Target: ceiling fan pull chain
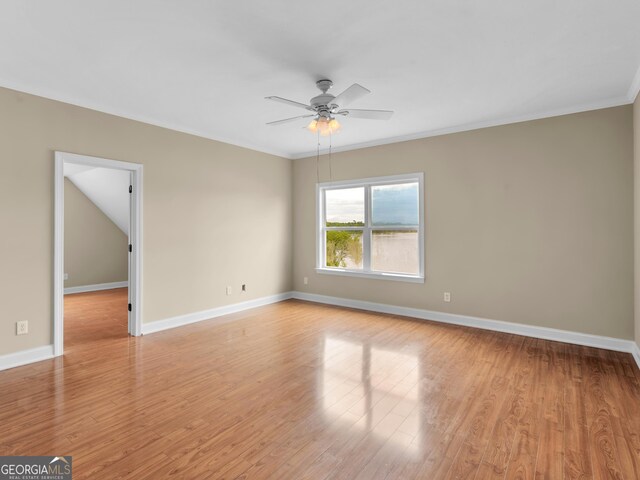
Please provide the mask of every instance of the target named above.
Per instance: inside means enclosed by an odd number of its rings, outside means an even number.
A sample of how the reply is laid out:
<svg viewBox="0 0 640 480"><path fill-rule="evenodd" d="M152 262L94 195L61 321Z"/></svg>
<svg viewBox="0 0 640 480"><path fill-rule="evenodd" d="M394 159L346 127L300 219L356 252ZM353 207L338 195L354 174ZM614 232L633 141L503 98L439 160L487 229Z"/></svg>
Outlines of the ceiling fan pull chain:
<svg viewBox="0 0 640 480"><path fill-rule="evenodd" d="M317 134L317 152L316 161L317 179L317 183L320 183L319 172L319 162L320 142L320 133L318 129Z"/></svg>
<svg viewBox="0 0 640 480"><path fill-rule="evenodd" d="M329 164L330 178L330 182L333 182L332 171L332 134L330 130L329 137L330 141L329 152Z"/></svg>

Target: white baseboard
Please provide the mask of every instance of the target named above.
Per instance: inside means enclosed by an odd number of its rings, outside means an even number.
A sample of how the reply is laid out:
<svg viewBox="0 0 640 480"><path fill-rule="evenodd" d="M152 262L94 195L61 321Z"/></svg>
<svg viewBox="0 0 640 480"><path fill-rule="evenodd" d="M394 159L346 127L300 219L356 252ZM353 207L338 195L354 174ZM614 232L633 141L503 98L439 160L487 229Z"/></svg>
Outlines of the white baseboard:
<svg viewBox="0 0 640 480"><path fill-rule="evenodd" d="M445 323L508 333L525 336L617 351L632 353L640 369L640 352L637 345L633 341L543 327L527 325L462 315L384 304L293 291L292 298L314 302L383 313L392 314Z"/></svg>
<svg viewBox="0 0 640 480"><path fill-rule="evenodd" d="M112 289L128 287L128 281L123 281L119 282L115 282L98 284L81 286L71 287L64 288L64 295L69 294L80 293Z"/></svg>
<svg viewBox="0 0 640 480"><path fill-rule="evenodd" d="M269 296L234 304L174 317L148 323L143 323L142 328L143 335L157 332L198 322L211 319L238 312L278 302L292 298L291 292L285 292L285 293Z"/></svg>
<svg viewBox="0 0 640 480"><path fill-rule="evenodd" d="M7 354L0 356L0 370L4 370L44 360L50 359L54 357L54 350L53 345L45 345L47 346L38 347L13 353Z"/></svg>
<svg viewBox="0 0 640 480"><path fill-rule="evenodd" d="M630 353L640 369L640 347L633 341L543 327L526 325L475 317L357 300L293 291L179 316L149 323L142 326L142 334L149 334L205 320L212 319L293 298L312 302L376 312L398 315L425 320L502 332L531 337ZM54 357L53 345L49 345L0 356L0 370L7 369L52 358ZM220 319L221 323L226 320Z"/></svg>
<svg viewBox="0 0 640 480"><path fill-rule="evenodd" d="M634 343L632 352L631 352L637 364L639 369L640 369L640 347L639 345Z"/></svg>
<svg viewBox="0 0 640 480"><path fill-rule="evenodd" d="M142 334L148 334L226 315L278 302L292 298L291 292L286 292L281 294L265 297L194 313L174 317L167 319L149 323L142 326ZM48 359L54 358L54 349L53 344L0 356L0 371ZM95 290L102 290L110 288L120 288L122 283L126 286L126 282L117 282L118 286L100 288ZM115 285L113 284L101 284L104 285ZM73 287L76 288L86 288L84 287ZM84 291L94 291L92 290L81 290Z"/></svg>

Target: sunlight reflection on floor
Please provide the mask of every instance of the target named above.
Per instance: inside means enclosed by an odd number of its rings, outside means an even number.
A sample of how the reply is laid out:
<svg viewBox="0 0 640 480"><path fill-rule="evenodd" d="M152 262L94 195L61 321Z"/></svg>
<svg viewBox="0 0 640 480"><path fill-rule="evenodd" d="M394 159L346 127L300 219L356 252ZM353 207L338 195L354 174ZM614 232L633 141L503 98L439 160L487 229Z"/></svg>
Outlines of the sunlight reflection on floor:
<svg viewBox="0 0 640 480"><path fill-rule="evenodd" d="M393 443L402 448L404 453L417 453L420 448L419 365L417 355L377 348L367 343L327 336L324 345L324 363L322 385L322 406L327 416L336 421L353 424L359 429L370 432L375 436Z"/></svg>

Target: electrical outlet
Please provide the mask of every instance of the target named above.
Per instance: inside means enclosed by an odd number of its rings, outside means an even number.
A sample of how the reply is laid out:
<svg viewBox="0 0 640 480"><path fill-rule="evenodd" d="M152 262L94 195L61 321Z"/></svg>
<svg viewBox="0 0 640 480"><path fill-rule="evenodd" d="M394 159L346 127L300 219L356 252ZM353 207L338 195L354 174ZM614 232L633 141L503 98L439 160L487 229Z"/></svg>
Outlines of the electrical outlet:
<svg viewBox="0 0 640 480"><path fill-rule="evenodd" d="M64 273L64 279L65 281L69 279L69 275L68 273Z"/></svg>
<svg viewBox="0 0 640 480"><path fill-rule="evenodd" d="M308 285L308 277L304 277L303 280L304 285Z"/></svg>
<svg viewBox="0 0 640 480"><path fill-rule="evenodd" d="M241 291L241 293L246 293L247 289L246 291L246 284L242 284Z"/></svg>
<svg viewBox="0 0 640 480"><path fill-rule="evenodd" d="M232 293L232 288L231 286L227 286L226 289L226 295L231 295Z"/></svg>
<svg viewBox="0 0 640 480"><path fill-rule="evenodd" d="M17 322L16 323L16 333L17 335L21 335L28 334L28 321L19 321Z"/></svg>
<svg viewBox="0 0 640 480"><path fill-rule="evenodd" d="M443 298L444 300L444 302L451 302L451 293L449 292L444 292Z"/></svg>

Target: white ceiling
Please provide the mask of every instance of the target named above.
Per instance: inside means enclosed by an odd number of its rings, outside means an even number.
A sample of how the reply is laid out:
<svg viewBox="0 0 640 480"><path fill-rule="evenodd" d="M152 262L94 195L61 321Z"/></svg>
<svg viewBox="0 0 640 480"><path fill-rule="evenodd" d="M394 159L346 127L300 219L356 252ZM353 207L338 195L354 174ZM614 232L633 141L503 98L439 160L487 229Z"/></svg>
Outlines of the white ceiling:
<svg viewBox="0 0 640 480"><path fill-rule="evenodd" d="M315 153L316 137L293 123L273 128L264 123L305 113L301 110L264 100L264 96L275 95L305 102L318 93L313 82L325 76L333 80L335 95L356 81L374 92L351 107L396 110L388 123L344 118L342 132L332 138L334 149L338 150L563 113L629 103L640 82L640 2L636 0L484 0L407 0L399 2L273 0L269 1L71 0L4 0L0 5L0 85L191 133L293 158Z"/></svg>

